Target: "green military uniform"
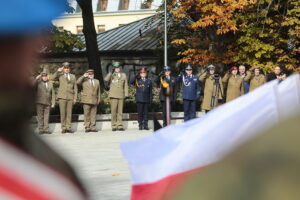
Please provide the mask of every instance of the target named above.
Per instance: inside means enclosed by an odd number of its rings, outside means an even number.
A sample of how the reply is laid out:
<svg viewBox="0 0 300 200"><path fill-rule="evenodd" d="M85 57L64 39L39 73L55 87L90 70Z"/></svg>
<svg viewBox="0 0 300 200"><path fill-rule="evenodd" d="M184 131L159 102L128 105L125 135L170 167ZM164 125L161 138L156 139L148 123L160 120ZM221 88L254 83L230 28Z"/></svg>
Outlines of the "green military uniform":
<svg viewBox="0 0 300 200"><path fill-rule="evenodd" d="M123 129L122 116L123 110L123 106L124 98L129 96L128 95L128 84L127 77L125 73L111 73L110 71L104 79L108 83L110 87L109 91L109 95L111 106L111 125L113 130L116 129ZM118 63L114 63L113 67L117 68L122 66Z"/></svg>
<svg viewBox="0 0 300 200"><path fill-rule="evenodd" d="M61 122L61 126L62 132L71 130L72 110L74 102L76 102L77 98L77 91L78 93L76 79L75 75L68 73L70 74L65 74L62 72L58 72L58 71L53 74L52 80L58 80L59 82L59 86L58 91L57 98L59 102L60 112Z"/></svg>
<svg viewBox="0 0 300 200"><path fill-rule="evenodd" d="M266 131L258 137L239 148L228 157L219 163L212 165L193 177L178 194L175 195L174 199L179 200L197 200L201 199L208 200L283 200L298 200L300 196L299 183L300 185L300 153L300 138L299 129L300 115L299 115L281 123Z"/></svg>
<svg viewBox="0 0 300 200"><path fill-rule="evenodd" d="M250 87L249 91L252 91L262 85L266 82L266 79L264 75L261 74L257 76L253 76L250 80Z"/></svg>
<svg viewBox="0 0 300 200"><path fill-rule="evenodd" d="M227 85L226 102L228 102L239 97L240 96L244 94L244 91L243 80L248 81L250 79L251 75L252 74L247 74L247 76L243 79L243 77L238 75L234 76L230 74L226 73L224 77L223 78L222 82Z"/></svg>
<svg viewBox="0 0 300 200"><path fill-rule="evenodd" d="M97 106L100 102L100 99L101 93L99 80L95 79L90 79L86 77L82 76L77 80L77 84L81 86L82 86L82 88L80 102L83 103L84 117L84 121L86 132L93 131L97 131L96 128L96 124ZM87 73L90 72L95 72L92 70L88 70Z"/></svg>
<svg viewBox="0 0 300 200"><path fill-rule="evenodd" d="M50 107L51 105L55 105L55 94L54 90L53 85L50 81L45 82L40 80L36 80L37 95L36 98L36 108L37 114L38 128L40 133L49 133L49 123Z"/></svg>
<svg viewBox="0 0 300 200"><path fill-rule="evenodd" d="M204 96L202 104L202 109L207 111L212 109L211 106L212 96L215 94L216 90L216 86L215 82L216 82L212 75L207 74L209 73L203 73L199 78L200 81L205 83L204 92ZM219 86L218 99L221 100L222 100L223 90L222 80L220 76L219 82Z"/></svg>

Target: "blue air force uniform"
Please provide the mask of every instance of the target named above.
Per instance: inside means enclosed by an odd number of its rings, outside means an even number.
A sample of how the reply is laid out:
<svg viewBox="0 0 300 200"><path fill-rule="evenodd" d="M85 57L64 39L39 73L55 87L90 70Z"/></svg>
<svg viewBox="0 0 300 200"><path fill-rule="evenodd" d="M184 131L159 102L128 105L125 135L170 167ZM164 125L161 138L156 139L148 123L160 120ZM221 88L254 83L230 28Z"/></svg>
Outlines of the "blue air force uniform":
<svg viewBox="0 0 300 200"><path fill-rule="evenodd" d="M181 82L182 86L182 93L184 112L184 121L187 121L191 119L196 118L196 107L197 99L199 99L200 95L200 90L199 77L193 74L191 75L184 75L180 74L177 79L178 82ZM189 66L185 68L187 69L192 69L191 66Z"/></svg>
<svg viewBox="0 0 300 200"><path fill-rule="evenodd" d="M143 129L148 130L148 112L149 104L151 103L152 99L152 83L151 79L147 78L142 78L138 75L133 77L130 81L130 83L135 85L136 89L136 93L135 96L137 107L138 117L139 129L141 130ZM140 73L145 72L146 72L146 68L141 68L139 71Z"/></svg>

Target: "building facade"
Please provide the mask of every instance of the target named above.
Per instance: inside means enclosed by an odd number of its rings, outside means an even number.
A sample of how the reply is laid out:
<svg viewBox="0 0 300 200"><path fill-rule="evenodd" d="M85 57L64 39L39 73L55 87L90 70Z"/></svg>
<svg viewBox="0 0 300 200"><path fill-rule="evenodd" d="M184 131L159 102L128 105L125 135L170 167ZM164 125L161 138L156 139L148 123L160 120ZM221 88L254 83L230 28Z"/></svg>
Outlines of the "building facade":
<svg viewBox="0 0 300 200"><path fill-rule="evenodd" d="M95 28L98 33L112 29L156 14L157 8L161 5L163 0L93 0L94 19L95 23ZM80 7L77 4L76 0L70 0L69 2L71 6L75 9L74 13L67 13L58 19L53 21L53 24L62 30L66 30L70 31L75 34L82 34L83 25Z"/></svg>

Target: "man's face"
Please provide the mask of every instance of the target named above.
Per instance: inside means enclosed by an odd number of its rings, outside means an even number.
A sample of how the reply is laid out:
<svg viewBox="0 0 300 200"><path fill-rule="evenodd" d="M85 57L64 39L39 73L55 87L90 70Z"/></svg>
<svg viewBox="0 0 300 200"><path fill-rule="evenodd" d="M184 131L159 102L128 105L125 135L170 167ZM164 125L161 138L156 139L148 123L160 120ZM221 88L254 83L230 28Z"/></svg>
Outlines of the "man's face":
<svg viewBox="0 0 300 200"><path fill-rule="evenodd" d="M118 73L122 70L121 69L120 67L116 68L115 67L115 72Z"/></svg>
<svg viewBox="0 0 300 200"><path fill-rule="evenodd" d="M241 65L240 67L239 65L239 70L240 74L244 74L246 70L245 66Z"/></svg>
<svg viewBox="0 0 300 200"><path fill-rule="evenodd" d="M94 73L90 72L88 74L88 78L91 79L95 78L94 77Z"/></svg>
<svg viewBox="0 0 300 200"><path fill-rule="evenodd" d="M147 73L145 72L141 72L143 73L140 73L141 78L145 78L147 75Z"/></svg>
<svg viewBox="0 0 300 200"><path fill-rule="evenodd" d="M215 73L215 69L210 69L209 71L210 75L213 75Z"/></svg>
<svg viewBox="0 0 300 200"><path fill-rule="evenodd" d="M280 67L276 66L278 67L275 67L274 72L276 75L279 75L281 71Z"/></svg>
<svg viewBox="0 0 300 200"><path fill-rule="evenodd" d="M192 74L192 70L185 70L185 71L187 75L191 75Z"/></svg>
<svg viewBox="0 0 300 200"><path fill-rule="evenodd" d="M43 81L45 82L48 81L48 76L46 75L43 75L41 76L42 80Z"/></svg>
<svg viewBox="0 0 300 200"><path fill-rule="evenodd" d="M166 71L164 72L166 76L170 76L171 72L172 71Z"/></svg>
<svg viewBox="0 0 300 200"><path fill-rule="evenodd" d="M259 69L255 69L254 72L255 76L261 75L260 74L260 70Z"/></svg>
<svg viewBox="0 0 300 200"><path fill-rule="evenodd" d="M285 80L287 78L286 74L282 74L280 77L281 80Z"/></svg>
<svg viewBox="0 0 300 200"><path fill-rule="evenodd" d="M63 70L64 73L70 73L70 67L64 67Z"/></svg>
<svg viewBox="0 0 300 200"><path fill-rule="evenodd" d="M237 69L233 69L231 73L233 74L231 75L237 75L237 71L238 73Z"/></svg>

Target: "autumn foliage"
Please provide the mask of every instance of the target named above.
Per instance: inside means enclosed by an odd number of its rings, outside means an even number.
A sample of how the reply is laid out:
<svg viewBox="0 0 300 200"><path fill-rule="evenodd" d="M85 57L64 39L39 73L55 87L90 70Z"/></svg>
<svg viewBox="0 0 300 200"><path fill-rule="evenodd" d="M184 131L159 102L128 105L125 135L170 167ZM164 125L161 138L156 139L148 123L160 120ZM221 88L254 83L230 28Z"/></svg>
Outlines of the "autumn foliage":
<svg viewBox="0 0 300 200"><path fill-rule="evenodd" d="M281 65L288 69L292 69L298 71L300 66L299 55L300 48L299 44L300 32L300 0L195 0L180 0L178 1L172 1L172 9L171 13L178 19L187 18L191 19L191 23L187 24L186 27L191 33L186 35L178 34L178 38L173 38L171 44L181 49L178 55L181 57L180 62L200 65L216 64L221 65L234 63L260 67L265 71L270 71L274 66Z"/></svg>

